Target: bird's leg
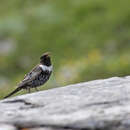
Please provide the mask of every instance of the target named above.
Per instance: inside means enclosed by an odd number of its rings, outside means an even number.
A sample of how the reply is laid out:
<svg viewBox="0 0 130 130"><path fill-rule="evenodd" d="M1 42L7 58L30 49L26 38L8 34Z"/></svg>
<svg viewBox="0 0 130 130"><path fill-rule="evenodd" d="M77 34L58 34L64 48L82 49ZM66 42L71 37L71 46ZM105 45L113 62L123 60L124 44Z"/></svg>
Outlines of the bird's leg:
<svg viewBox="0 0 130 130"><path fill-rule="evenodd" d="M25 87L26 91L28 91L27 86L26 89Z"/></svg>
<svg viewBox="0 0 130 130"><path fill-rule="evenodd" d="M29 94L31 91L31 90L28 86L27 90Z"/></svg>
<svg viewBox="0 0 130 130"><path fill-rule="evenodd" d="M35 89L37 91L39 91L36 86Z"/></svg>

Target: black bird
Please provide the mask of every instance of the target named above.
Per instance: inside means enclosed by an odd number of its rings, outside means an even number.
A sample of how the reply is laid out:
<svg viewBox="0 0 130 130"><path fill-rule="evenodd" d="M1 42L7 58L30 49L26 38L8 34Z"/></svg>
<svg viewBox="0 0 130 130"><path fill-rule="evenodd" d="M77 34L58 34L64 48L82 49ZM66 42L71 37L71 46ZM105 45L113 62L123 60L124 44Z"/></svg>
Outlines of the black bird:
<svg viewBox="0 0 130 130"><path fill-rule="evenodd" d="M40 64L36 65L32 70L33 71L29 72L26 76L25 74L24 80L19 83L17 88L12 92L3 98L7 98L11 96L17 92L23 89L29 90L28 91L29 93L31 88L35 88L37 91L37 87L43 85L49 78L52 72L52 68L53 70L52 66L51 61L49 54L50 53L44 53L40 58Z"/></svg>

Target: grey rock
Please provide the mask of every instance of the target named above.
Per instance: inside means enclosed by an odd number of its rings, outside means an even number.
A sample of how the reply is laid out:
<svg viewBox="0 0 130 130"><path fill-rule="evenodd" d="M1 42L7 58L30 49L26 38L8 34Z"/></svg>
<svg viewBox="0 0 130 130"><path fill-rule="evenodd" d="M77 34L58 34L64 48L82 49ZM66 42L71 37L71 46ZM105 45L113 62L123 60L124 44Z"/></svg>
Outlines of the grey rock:
<svg viewBox="0 0 130 130"><path fill-rule="evenodd" d="M0 123L6 123L14 125L20 128L43 128L43 130L66 130L64 129L73 130L78 130L82 129L93 130L130 130L130 76L128 76L123 78L117 77L81 83L53 89L15 97L3 100L0 101Z"/></svg>
<svg viewBox="0 0 130 130"><path fill-rule="evenodd" d="M0 124L0 130L17 130L17 128L15 126L7 124Z"/></svg>
<svg viewBox="0 0 130 130"><path fill-rule="evenodd" d="M31 128L28 130L66 130L66 128L62 128L54 127L37 127L35 128ZM67 127L67 130L74 130L72 129L68 129Z"/></svg>

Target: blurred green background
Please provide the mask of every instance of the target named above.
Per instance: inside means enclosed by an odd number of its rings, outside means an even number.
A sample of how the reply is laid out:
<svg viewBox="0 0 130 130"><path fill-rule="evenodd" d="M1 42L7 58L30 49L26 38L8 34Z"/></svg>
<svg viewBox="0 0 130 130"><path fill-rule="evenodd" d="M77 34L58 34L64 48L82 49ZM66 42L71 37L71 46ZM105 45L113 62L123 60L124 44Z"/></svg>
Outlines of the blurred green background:
<svg viewBox="0 0 130 130"><path fill-rule="evenodd" d="M75 83L98 79L106 78L114 76L124 76L130 74L130 6L130 0L108 0L110 1L102 0L21 0L11 0L9 1L1 0L0 9L0 96L1 98L16 88L17 84L23 79L24 75L28 72L39 62L39 58L41 54L47 51L51 52L52 56L52 60L54 67L54 71L52 76L48 83L39 89L47 89ZM17 94L24 94L24 91Z"/></svg>

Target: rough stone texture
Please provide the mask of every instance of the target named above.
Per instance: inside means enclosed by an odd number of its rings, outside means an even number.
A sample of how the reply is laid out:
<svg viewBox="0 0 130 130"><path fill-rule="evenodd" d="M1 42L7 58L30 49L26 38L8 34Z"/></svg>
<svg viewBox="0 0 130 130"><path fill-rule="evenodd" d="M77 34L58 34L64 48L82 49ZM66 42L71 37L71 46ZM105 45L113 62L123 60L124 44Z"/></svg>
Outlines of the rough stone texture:
<svg viewBox="0 0 130 130"><path fill-rule="evenodd" d="M0 124L0 130L17 130L17 128L15 126L7 124Z"/></svg>
<svg viewBox="0 0 130 130"><path fill-rule="evenodd" d="M128 76L123 78L116 77L102 80L98 80L87 82L71 85L64 87L52 89L45 91L38 92L15 97L8 99L0 101L0 123L4 123L11 124L19 128L28 128L28 130L33 130L37 129L42 130L81 130L130 130L130 77Z"/></svg>

